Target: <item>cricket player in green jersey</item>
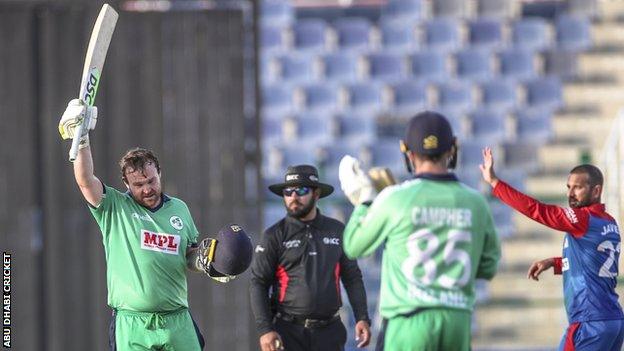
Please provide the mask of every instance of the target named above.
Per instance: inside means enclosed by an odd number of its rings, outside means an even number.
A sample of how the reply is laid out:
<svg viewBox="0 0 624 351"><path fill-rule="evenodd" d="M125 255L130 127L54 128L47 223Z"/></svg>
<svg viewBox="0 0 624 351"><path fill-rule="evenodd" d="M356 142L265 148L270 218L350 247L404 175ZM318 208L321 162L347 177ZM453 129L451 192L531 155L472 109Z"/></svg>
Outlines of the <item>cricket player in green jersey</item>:
<svg viewBox="0 0 624 351"><path fill-rule="evenodd" d="M381 279L380 312L384 320L377 346L377 350L408 351L439 351L469 350L471 339L471 315L475 302L475 279L493 279L500 256L500 245L486 199L478 192L461 183L449 169L454 168L457 148L450 124L443 115L426 110L410 120L402 146L408 167L415 177L400 184L386 187L377 195L370 178L360 169L359 161L348 155L341 160L339 171L341 187L355 208L345 229L343 243L345 253L351 258L369 255L384 244Z"/></svg>
<svg viewBox="0 0 624 351"><path fill-rule="evenodd" d="M127 152L120 161L121 177L127 189L124 193L104 184L95 176L88 132L95 127L97 108L87 106L79 100L71 100L59 124L59 130L63 139L72 139L75 128L84 122L87 127L81 138L79 152L73 166L76 181L89 206L91 212L101 230L107 266L108 305L114 310L110 330L110 346L112 350L178 350L185 351L202 350L204 341L188 310L188 300L186 270L204 272L217 281L226 282L246 270L251 261L252 247L249 237L239 225L231 224L226 226L213 238L206 238L198 243L198 232L187 206L182 200L163 194L161 186L161 171L158 159L150 150L136 148Z"/></svg>

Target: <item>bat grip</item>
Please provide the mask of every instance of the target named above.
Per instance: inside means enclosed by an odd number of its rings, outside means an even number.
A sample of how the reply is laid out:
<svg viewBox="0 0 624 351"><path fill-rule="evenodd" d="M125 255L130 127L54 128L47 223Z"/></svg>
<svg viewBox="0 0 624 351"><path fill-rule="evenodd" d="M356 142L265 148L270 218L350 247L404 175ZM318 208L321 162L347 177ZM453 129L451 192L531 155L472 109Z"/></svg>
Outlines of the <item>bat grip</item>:
<svg viewBox="0 0 624 351"><path fill-rule="evenodd" d="M77 156L79 149L80 139L82 135L84 127L84 120L78 127L75 131L74 136L72 140L72 144L69 153L69 160L70 162L74 162L77 157Z"/></svg>

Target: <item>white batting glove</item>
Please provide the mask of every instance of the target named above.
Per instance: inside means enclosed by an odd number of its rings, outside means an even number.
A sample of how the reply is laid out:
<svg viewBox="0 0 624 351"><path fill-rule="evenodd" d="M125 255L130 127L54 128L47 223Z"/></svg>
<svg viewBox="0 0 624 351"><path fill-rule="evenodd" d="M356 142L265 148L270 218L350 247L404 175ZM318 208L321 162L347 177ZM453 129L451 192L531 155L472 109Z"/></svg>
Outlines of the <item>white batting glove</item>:
<svg viewBox="0 0 624 351"><path fill-rule="evenodd" d="M369 202L373 200L377 194L377 192L370 177L361 169L359 160L349 155L345 155L341 160L339 166L339 178L341 188L352 204L356 206L365 202Z"/></svg>
<svg viewBox="0 0 624 351"><path fill-rule="evenodd" d="M67 107L61 118L58 126L59 132L64 140L69 139L73 139L76 130L82 123L86 123L82 133L80 143L80 148L88 146L89 142L88 134L89 130L94 130L97 122L97 107L85 105L83 101L79 99L74 99L69 102Z"/></svg>

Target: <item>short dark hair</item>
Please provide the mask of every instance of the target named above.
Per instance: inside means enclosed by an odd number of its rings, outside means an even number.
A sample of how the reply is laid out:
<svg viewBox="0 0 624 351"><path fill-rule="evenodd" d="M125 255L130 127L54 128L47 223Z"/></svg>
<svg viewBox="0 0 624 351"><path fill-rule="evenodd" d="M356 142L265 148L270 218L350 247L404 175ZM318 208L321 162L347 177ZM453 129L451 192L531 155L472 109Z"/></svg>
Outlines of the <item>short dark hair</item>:
<svg viewBox="0 0 624 351"><path fill-rule="evenodd" d="M589 164L582 164L573 168L570 172L570 174L587 174L589 179L589 184L593 187L597 185L602 186L604 181L603 175L599 168L593 165Z"/></svg>
<svg viewBox="0 0 624 351"><path fill-rule="evenodd" d="M141 147L137 147L127 151L125 155L121 159L119 163L122 179L127 182L126 174L126 170L129 168L133 170L139 170L143 171L145 167L150 164L153 164L158 172L160 174L160 167L158 159L152 151Z"/></svg>

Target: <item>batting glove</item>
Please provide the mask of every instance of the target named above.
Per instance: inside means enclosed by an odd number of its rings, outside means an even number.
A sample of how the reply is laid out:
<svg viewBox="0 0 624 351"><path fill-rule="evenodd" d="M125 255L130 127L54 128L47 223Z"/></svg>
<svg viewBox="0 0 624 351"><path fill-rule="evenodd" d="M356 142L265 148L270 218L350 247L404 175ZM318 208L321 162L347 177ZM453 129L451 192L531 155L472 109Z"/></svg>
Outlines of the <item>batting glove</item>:
<svg viewBox="0 0 624 351"><path fill-rule="evenodd" d="M212 279L218 282L223 283L227 283L237 277L234 275L223 274L215 270L211 263L214 262L216 252L217 240L212 238L205 238L200 242L198 250L199 250L196 263L196 267L201 270L206 274Z"/></svg>
<svg viewBox="0 0 624 351"><path fill-rule="evenodd" d="M85 127L83 129L80 141L80 148L83 148L89 145L89 138L88 134L89 130L94 130L97 122L97 107L85 105L83 101L79 99L74 99L69 102L67 107L61 118L58 127L62 139L73 139L73 138L78 127L84 123Z"/></svg>
<svg viewBox="0 0 624 351"><path fill-rule="evenodd" d="M376 196L377 192L371 179L360 167L360 162L355 158L349 155L345 155L341 160L339 166L339 178L341 188L351 203L355 206L367 202L371 202Z"/></svg>

